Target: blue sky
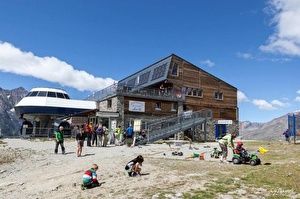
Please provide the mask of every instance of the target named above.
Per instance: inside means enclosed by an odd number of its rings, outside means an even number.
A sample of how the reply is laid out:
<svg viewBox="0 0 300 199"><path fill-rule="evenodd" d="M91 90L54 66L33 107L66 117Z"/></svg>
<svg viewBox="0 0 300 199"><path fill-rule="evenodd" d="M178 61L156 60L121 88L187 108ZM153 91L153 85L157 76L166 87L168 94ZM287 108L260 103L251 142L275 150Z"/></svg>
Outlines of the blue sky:
<svg viewBox="0 0 300 199"><path fill-rule="evenodd" d="M63 88L75 99L83 99L94 92L106 87L117 81L174 53L204 70L234 86L238 89L238 95L239 117L240 121L267 122L290 112L300 109L300 67L300 0L228 0L224 1L216 0L145 0L141 1L137 0L50 0L11 0L0 2L0 87L4 89L12 89L22 86L29 91L33 87L45 86Z"/></svg>

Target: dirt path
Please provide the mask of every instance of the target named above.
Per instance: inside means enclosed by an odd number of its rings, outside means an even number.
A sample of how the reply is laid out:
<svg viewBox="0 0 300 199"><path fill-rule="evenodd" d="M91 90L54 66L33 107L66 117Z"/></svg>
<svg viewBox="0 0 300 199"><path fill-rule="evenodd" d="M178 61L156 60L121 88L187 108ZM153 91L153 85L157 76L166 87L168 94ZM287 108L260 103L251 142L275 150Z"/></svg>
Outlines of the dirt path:
<svg viewBox="0 0 300 199"><path fill-rule="evenodd" d="M84 147L83 153L83 157L76 157L76 145L75 141L65 141L66 155L58 154L53 153L54 145L54 141L34 141L19 139L4 139L5 144L0 145L0 153L10 153L12 157L18 157L14 163L0 165L0 198L76 198L153 198L158 192L157 188L164 190L172 189L173 184L187 184L178 189L178 198L181 198L181 192L186 190L186 186L190 189L201 188L201 182L193 183L192 176L198 176L204 173L191 172L184 176L178 175L178 170L176 163L176 159L184 160L183 166L188 167L193 165L189 163L209 166L219 161L210 158L210 153L217 143L199 144L195 144L191 145L187 144L181 145L177 143L170 146L167 144L152 144L138 147L138 146L130 148L125 146L91 147ZM81 179L84 171L90 168L93 163L97 163L100 167L98 171L98 176L103 184L101 187L83 191L80 189ZM125 164L140 154L144 155L145 161L143 167L143 171L150 174L132 179L127 177L124 168ZM205 163L196 158L187 158L193 153L205 153ZM171 151L182 151L184 156L173 156ZM191 180L188 184L185 183Z"/></svg>

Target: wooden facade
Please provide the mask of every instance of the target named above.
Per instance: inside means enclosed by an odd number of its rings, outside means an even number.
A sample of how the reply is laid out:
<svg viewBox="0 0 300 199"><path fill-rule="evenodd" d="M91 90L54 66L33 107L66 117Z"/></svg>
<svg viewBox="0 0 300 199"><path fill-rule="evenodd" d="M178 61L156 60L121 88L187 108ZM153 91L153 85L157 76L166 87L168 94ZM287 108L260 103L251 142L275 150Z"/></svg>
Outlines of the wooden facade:
<svg viewBox="0 0 300 199"><path fill-rule="evenodd" d="M116 112L121 115L117 118L111 118L124 128L135 119L139 119L148 121L172 115L181 113L185 111L195 111L209 109L213 111L213 121L208 130L212 134L210 139L214 139L215 131L223 131L222 133L226 133L229 131L234 131L238 132L238 118L237 95L237 88L192 64L176 55L173 54L168 57L157 62L152 65L141 70L119 81L117 87L114 85L115 90L107 96L104 96L100 99L96 99L99 104L99 111ZM232 121L232 125L224 132L224 127L217 127L219 120L228 120ZM141 110L130 109L130 104L139 103L141 107ZM125 87L129 92L124 92Z"/></svg>

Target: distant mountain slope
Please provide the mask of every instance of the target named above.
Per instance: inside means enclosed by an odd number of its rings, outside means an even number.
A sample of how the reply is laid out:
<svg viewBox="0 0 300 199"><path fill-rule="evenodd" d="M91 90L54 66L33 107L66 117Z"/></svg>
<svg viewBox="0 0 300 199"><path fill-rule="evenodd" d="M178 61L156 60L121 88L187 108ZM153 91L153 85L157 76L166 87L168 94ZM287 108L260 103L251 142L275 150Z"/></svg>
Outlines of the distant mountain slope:
<svg viewBox="0 0 300 199"><path fill-rule="evenodd" d="M246 140L267 140L265 141L272 140L283 140L285 139L283 135L282 134L287 128L287 126L288 114L287 114L283 116L272 120L272 121L265 123L252 123L247 121L245 122L240 122L240 129L239 133L240 133L239 139Z"/></svg>
<svg viewBox="0 0 300 199"><path fill-rule="evenodd" d="M4 135L12 135L16 134L19 128L19 120L17 116L16 117L14 107L28 92L23 87L19 87L19 88L8 90L0 88L0 125L1 133Z"/></svg>
<svg viewBox="0 0 300 199"><path fill-rule="evenodd" d="M239 134L240 134L238 139L247 140L283 140L285 139L282 133L286 130L287 126L287 118L288 114L287 114L283 116L272 120L272 121L265 123L257 123L248 121L240 122L240 130ZM0 127L3 135L14 135L18 132L20 119L15 115L14 106L29 92L22 87L19 88L8 90L0 88ZM291 114L295 114L300 116L300 111L296 111L293 113L288 113Z"/></svg>

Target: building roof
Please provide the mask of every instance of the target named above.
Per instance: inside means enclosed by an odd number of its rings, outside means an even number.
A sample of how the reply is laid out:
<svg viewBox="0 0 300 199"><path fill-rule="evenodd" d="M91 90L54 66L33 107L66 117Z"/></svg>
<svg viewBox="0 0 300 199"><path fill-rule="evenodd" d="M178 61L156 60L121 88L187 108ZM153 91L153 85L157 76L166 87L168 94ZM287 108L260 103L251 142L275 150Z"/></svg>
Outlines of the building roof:
<svg viewBox="0 0 300 199"><path fill-rule="evenodd" d="M164 58L147 67L142 69L135 73L126 77L118 82L121 86L122 85L130 87L148 87L148 86L156 84L163 81L167 79L169 68L171 67L172 57L176 57L190 64L198 69L225 83L234 88L236 88L235 87L231 85L217 77L207 72L193 64L178 56L174 54L171 54L171 55Z"/></svg>

